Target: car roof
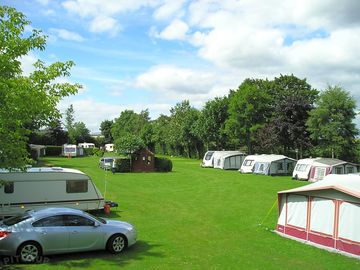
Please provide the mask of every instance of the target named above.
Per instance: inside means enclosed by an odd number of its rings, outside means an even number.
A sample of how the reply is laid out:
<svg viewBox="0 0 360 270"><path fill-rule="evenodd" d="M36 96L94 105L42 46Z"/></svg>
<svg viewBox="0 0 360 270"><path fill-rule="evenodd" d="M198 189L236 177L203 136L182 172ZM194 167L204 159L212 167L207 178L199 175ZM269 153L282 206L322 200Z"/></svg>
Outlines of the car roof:
<svg viewBox="0 0 360 270"><path fill-rule="evenodd" d="M28 212L31 216L36 217L51 215L58 214L81 214L85 213L81 210L72 208L58 207L51 207L47 208L43 208L35 210L31 210Z"/></svg>

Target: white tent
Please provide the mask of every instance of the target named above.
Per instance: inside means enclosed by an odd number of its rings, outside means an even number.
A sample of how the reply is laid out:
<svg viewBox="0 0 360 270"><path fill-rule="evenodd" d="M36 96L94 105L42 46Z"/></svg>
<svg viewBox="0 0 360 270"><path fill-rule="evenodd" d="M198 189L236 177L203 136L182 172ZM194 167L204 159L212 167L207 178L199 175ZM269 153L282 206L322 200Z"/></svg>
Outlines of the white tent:
<svg viewBox="0 0 360 270"><path fill-rule="evenodd" d="M283 155L261 155L255 162L253 170L253 173L257 174L272 175L291 175L295 166L296 162L296 160L285 156Z"/></svg>
<svg viewBox="0 0 360 270"><path fill-rule="evenodd" d="M325 177L323 181L317 182L306 186L285 191L278 192L278 196L279 216L276 231L283 236L288 236L307 243L314 244L335 250L345 252L360 257L360 175L329 175Z"/></svg>
<svg viewBox="0 0 360 270"><path fill-rule="evenodd" d="M213 167L216 168L223 168L223 163L222 156L224 156L230 154L238 154L243 155L245 154L239 151L215 151L213 154L212 159L213 157Z"/></svg>
<svg viewBox="0 0 360 270"><path fill-rule="evenodd" d="M309 178L309 176L310 170L314 162L320 158L304 158L306 159L301 159L297 162L294 170L292 175L293 179L300 180L308 180Z"/></svg>
<svg viewBox="0 0 360 270"><path fill-rule="evenodd" d="M226 169L231 170L238 170L241 166L242 163L245 158L246 154L241 152L236 151L236 152L227 153L223 153L220 157L216 159L216 164L214 161L214 168Z"/></svg>

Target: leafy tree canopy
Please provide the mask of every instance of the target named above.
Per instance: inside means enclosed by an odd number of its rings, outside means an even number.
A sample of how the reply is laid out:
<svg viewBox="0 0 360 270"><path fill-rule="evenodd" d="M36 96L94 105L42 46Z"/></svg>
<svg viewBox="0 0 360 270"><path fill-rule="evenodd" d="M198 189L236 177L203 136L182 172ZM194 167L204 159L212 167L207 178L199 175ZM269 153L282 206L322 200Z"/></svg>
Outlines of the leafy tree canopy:
<svg viewBox="0 0 360 270"><path fill-rule="evenodd" d="M69 69L75 64L71 61L65 62L57 62L47 66L42 61L38 60L34 65L35 70L28 76L23 76L21 68L20 57L25 55L34 49L45 50L46 38L40 30L32 30L31 34L26 35L24 31L26 26L31 24L24 15L13 8L4 6L0 6L0 119L0 167L5 168L23 167L28 161L28 155L26 147L30 131L29 125L40 127L46 125L54 119L59 119L61 116L56 106L63 97L76 93L81 86L79 84L61 83L54 82L56 78L62 77L66 77L70 75Z"/></svg>

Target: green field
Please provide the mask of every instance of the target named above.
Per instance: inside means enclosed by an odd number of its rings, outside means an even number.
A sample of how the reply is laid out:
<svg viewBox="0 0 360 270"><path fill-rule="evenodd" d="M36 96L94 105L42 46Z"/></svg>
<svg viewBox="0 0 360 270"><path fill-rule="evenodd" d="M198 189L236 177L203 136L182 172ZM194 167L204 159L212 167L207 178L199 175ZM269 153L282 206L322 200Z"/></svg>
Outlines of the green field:
<svg viewBox="0 0 360 270"><path fill-rule="evenodd" d="M107 182L106 199L117 201L120 207L112 211L111 217L131 222L138 228L138 243L119 255L111 255L104 251L66 255L49 256L49 263L27 266L15 264L7 265L9 269L133 269L302 269L360 269L360 261L283 238L272 232L277 221L277 206L273 207L277 197L277 191L296 187L307 183L290 180L290 177L275 177L252 175L242 175L236 171L228 171L200 168L198 160L173 158L174 169L172 173L140 173L114 174L98 169L98 157L70 158L45 158L45 163L59 166L77 168L90 175L100 190L104 193L105 178Z"/></svg>

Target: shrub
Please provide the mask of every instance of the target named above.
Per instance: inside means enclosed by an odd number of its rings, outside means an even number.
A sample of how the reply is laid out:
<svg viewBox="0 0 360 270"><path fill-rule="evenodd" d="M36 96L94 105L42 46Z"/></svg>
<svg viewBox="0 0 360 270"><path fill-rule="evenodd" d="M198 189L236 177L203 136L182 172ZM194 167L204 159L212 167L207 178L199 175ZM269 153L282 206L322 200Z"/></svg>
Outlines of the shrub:
<svg viewBox="0 0 360 270"><path fill-rule="evenodd" d="M129 172L131 171L130 164L130 159L128 158L120 158L115 160L115 172Z"/></svg>
<svg viewBox="0 0 360 270"><path fill-rule="evenodd" d="M94 154L94 148L83 148L84 152L85 157L86 156L90 156Z"/></svg>
<svg viewBox="0 0 360 270"><path fill-rule="evenodd" d="M163 158L155 157L155 170L159 172L168 172L172 171L172 166L173 168L172 162L171 160L167 158Z"/></svg>
<svg viewBox="0 0 360 270"><path fill-rule="evenodd" d="M62 146L46 146L46 156L60 156L62 152Z"/></svg>
<svg viewBox="0 0 360 270"><path fill-rule="evenodd" d="M100 157L104 157L103 156L105 152L104 150L96 148L93 148L93 155Z"/></svg>

